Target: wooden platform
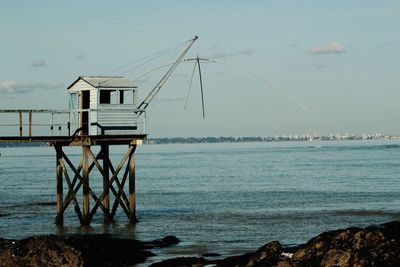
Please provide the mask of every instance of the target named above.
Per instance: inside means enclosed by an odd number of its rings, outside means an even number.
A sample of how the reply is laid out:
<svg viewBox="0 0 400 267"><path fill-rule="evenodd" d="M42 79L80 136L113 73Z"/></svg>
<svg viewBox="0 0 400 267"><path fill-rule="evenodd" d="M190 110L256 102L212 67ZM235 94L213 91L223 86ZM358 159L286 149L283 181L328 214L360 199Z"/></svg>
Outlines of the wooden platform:
<svg viewBox="0 0 400 267"><path fill-rule="evenodd" d="M62 146L81 146L102 145L106 144L111 145L128 145L133 143L131 142L141 141L147 138L147 134L138 134L136 135L111 135L89 136L20 136L0 136L0 143L21 142L19 143L36 142L47 142L51 146L57 145Z"/></svg>

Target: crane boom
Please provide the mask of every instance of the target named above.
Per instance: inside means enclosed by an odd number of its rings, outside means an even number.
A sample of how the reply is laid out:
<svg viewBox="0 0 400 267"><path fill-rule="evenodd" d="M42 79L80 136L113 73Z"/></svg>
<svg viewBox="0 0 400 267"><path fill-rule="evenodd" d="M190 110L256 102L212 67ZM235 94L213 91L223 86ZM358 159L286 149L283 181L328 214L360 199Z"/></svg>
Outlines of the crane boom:
<svg viewBox="0 0 400 267"><path fill-rule="evenodd" d="M196 35L193 39L189 40L189 44L180 55L178 58L164 75L161 79L156 85L144 99L140 104L137 109L145 110L158 93L162 87L173 73L177 67L182 61L183 59L194 43L198 38ZM139 111L137 116L139 116L145 111Z"/></svg>

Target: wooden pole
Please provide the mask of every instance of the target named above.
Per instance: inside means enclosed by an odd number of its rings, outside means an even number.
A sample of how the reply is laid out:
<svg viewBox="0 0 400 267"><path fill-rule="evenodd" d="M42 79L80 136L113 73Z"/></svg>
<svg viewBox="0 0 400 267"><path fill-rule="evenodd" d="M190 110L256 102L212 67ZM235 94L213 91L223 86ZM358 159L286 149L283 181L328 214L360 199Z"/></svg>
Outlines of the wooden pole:
<svg viewBox="0 0 400 267"><path fill-rule="evenodd" d="M31 138L32 134L32 111L29 111L29 135Z"/></svg>
<svg viewBox="0 0 400 267"><path fill-rule="evenodd" d="M104 143L101 147L102 154L103 166L104 175L103 176L103 184L104 198L102 202L103 205L105 209L104 214L104 223L108 223L111 221L110 214L110 188L109 184L110 180L109 179L110 168L109 157L109 145Z"/></svg>
<svg viewBox="0 0 400 267"><path fill-rule="evenodd" d="M116 198L119 202L122 208L128 217L129 217L129 211L128 207L126 207L124 202L118 197L118 195L117 191L113 188L112 183L115 181L117 185L119 190L121 190L121 186L118 182L118 177L117 177L119 173L125 164L129 157L133 152L134 148L133 146L130 146L127 153L124 155L121 161L118 166L115 170L113 168L110 160L108 158L110 165L110 170L111 170L113 174L111 178L110 177L109 186L110 190L111 190ZM100 204L102 204L100 202L96 202L93 208L93 211L95 211L99 205ZM103 193L100 195L99 199L101 202L104 198L105 194L104 190ZM99 166L97 166L100 171L100 168L102 173L102 168ZM121 194L126 197L124 193Z"/></svg>
<svg viewBox="0 0 400 267"><path fill-rule="evenodd" d="M74 193L72 194L70 194L70 200L66 200L68 201L72 201L74 204L75 208L75 212L76 212L81 223L81 224L85 224L84 223L81 211L80 212L79 204L76 198L76 194ZM74 190L66 168L64 163L62 159L60 161L61 166L63 170L64 176L68 186L69 190L69 192ZM65 211L65 206L63 206L63 211ZM64 159L66 158L65 156Z"/></svg>
<svg viewBox="0 0 400 267"><path fill-rule="evenodd" d="M57 146L55 147L56 151L56 192L57 190L56 199L56 204L57 202L56 211L56 216L55 223L58 225L63 225L63 178L61 161L62 157L62 153L61 152L62 148L61 146Z"/></svg>
<svg viewBox="0 0 400 267"><path fill-rule="evenodd" d="M87 146L82 146L82 159L83 165L82 169L83 187L83 219L84 225L89 225L90 223L89 219L90 211L90 203L89 176L88 155L88 151L89 147Z"/></svg>
<svg viewBox="0 0 400 267"><path fill-rule="evenodd" d="M71 114L72 113L68 112L68 120L67 124L68 132L68 136L71 136Z"/></svg>
<svg viewBox="0 0 400 267"><path fill-rule="evenodd" d="M22 112L19 112L19 129L20 137L24 136L23 135L23 131L22 118Z"/></svg>
<svg viewBox="0 0 400 267"><path fill-rule="evenodd" d="M133 149L133 151L130 155L128 165L129 163L129 201L130 223L135 223L137 222L136 217L136 208L135 189L135 155L134 153L135 149Z"/></svg>
<svg viewBox="0 0 400 267"><path fill-rule="evenodd" d="M135 158L136 142L132 141L129 146L128 150L115 170L109 156L109 143L102 143L100 152L95 156L91 150L91 145L88 143L82 143L82 159L76 168L62 150L63 143L54 143L56 154L56 185L57 189L56 200L56 207L57 215L55 220L57 225L63 225L64 221L63 215L69 204L73 202L80 221L82 225L89 225L99 206L103 210L105 223L112 221L117 207L113 208L110 214L110 202L112 193L115 197L115 201L123 210L129 219L130 223L137 223L136 215L135 168ZM89 185L89 179L90 173L94 166L98 168L103 178L103 192L98 198ZM82 186L83 194L82 210L76 197L76 195ZM65 199L63 193L63 185L64 179L68 188L68 192ZM129 182L129 196L125 193L124 186L127 179ZM69 176L65 161L74 173L73 179ZM121 181L118 176L123 167L125 170ZM90 196L94 199L92 210L90 209Z"/></svg>

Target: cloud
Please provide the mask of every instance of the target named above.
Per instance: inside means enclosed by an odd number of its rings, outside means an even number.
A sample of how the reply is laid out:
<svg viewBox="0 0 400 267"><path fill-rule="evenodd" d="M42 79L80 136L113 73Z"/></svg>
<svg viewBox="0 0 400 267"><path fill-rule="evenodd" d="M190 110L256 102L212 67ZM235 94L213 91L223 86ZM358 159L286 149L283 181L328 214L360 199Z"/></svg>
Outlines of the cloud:
<svg viewBox="0 0 400 267"><path fill-rule="evenodd" d="M47 67L51 65L47 65L45 61L46 60L41 59L40 59L33 61L31 64L32 67Z"/></svg>
<svg viewBox="0 0 400 267"><path fill-rule="evenodd" d="M213 55L212 58L218 59L233 58L231 57L242 56L250 56L254 54L254 53L253 49L243 49L245 50L241 50L233 52L228 53L224 52L218 52Z"/></svg>
<svg viewBox="0 0 400 267"><path fill-rule="evenodd" d="M301 64L295 64L289 65L290 68L299 69L309 69L310 67L320 69L327 68L328 66L329 65L318 63L312 63L314 64L309 64L305 65Z"/></svg>
<svg viewBox="0 0 400 267"><path fill-rule="evenodd" d="M309 53L314 55L327 54L340 54L346 52L344 45L338 42L334 42L329 44L323 45L319 45L314 47L309 50Z"/></svg>
<svg viewBox="0 0 400 267"><path fill-rule="evenodd" d="M375 48L383 48L394 47L398 44L391 42L386 42L384 43L380 43L376 45L375 44Z"/></svg>
<svg viewBox="0 0 400 267"><path fill-rule="evenodd" d="M291 68L300 69L304 68L304 65L298 64L293 64L288 66Z"/></svg>
<svg viewBox="0 0 400 267"><path fill-rule="evenodd" d="M289 43L288 46L289 47L293 48L301 46L299 45L301 44L294 42L293 43Z"/></svg>
<svg viewBox="0 0 400 267"><path fill-rule="evenodd" d="M77 56L77 58L78 60L82 60L86 59L86 55L85 54L81 54Z"/></svg>
<svg viewBox="0 0 400 267"><path fill-rule="evenodd" d="M0 83L0 94L21 94L30 92L34 90L40 89L49 90L58 89L63 87L63 84L40 83L25 83L11 80L7 80Z"/></svg>
<svg viewBox="0 0 400 267"><path fill-rule="evenodd" d="M320 69L328 67L327 66L326 64L316 63L315 63L311 65L312 67Z"/></svg>

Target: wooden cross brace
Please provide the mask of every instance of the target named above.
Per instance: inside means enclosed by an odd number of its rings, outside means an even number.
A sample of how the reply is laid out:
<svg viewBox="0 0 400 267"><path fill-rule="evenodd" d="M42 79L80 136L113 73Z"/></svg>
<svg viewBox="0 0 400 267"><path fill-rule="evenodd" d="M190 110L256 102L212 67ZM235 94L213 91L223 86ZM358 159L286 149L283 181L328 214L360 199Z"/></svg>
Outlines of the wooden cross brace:
<svg viewBox="0 0 400 267"><path fill-rule="evenodd" d="M57 156L56 166L57 180L57 209L56 224L63 225L63 214L71 202L73 203L75 210L82 225L89 225L96 212L99 207L103 212L105 222L113 221L116 212L119 205L132 223L136 223L135 198L135 170L134 153L136 148L135 144L132 143L115 170L109 156L109 145L102 145L99 153L95 156L89 146L82 146L82 159L76 168L60 146L55 145ZM103 191L99 197L94 193L89 184L89 175L95 166L103 177ZM77 198L77 194L82 186L83 190L83 196L82 211ZM64 200L63 198L63 176L68 187L68 191ZM124 186L129 176L129 199L124 191ZM110 190L113 194L115 199L110 213L110 198L109 194ZM128 160L121 181L118 177L119 173L124 167ZM71 181L65 161L74 175ZM90 210L90 197L94 200L94 205ZM100 158L103 162L103 167L99 162ZM111 178L108 176L111 170ZM88 165L90 157L91 163Z"/></svg>

